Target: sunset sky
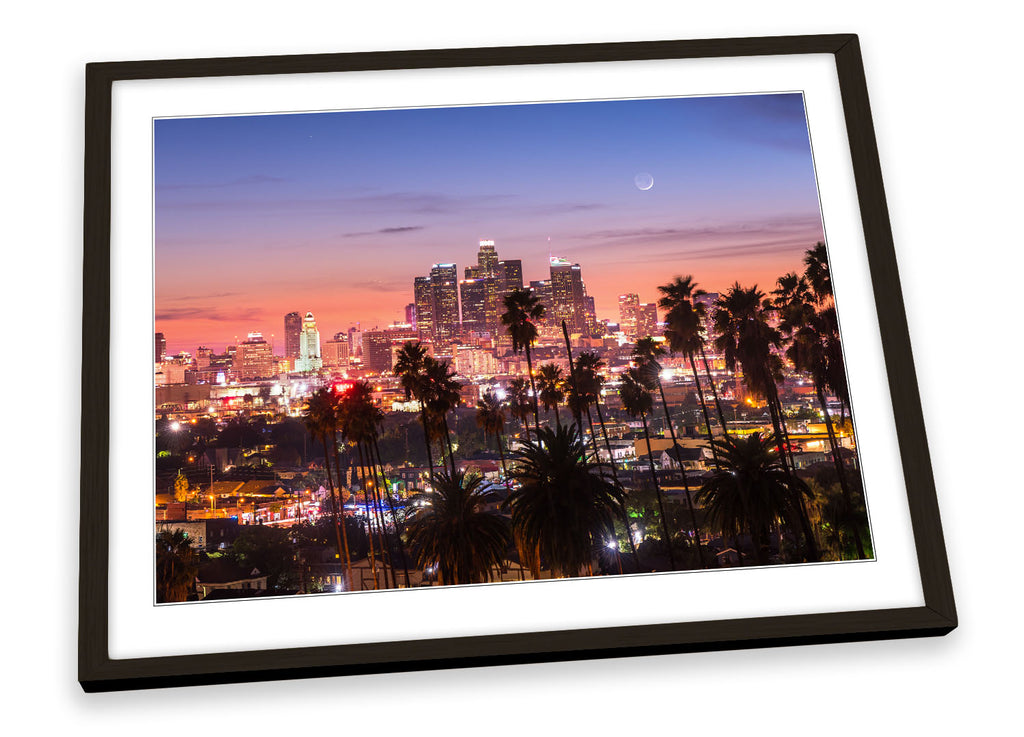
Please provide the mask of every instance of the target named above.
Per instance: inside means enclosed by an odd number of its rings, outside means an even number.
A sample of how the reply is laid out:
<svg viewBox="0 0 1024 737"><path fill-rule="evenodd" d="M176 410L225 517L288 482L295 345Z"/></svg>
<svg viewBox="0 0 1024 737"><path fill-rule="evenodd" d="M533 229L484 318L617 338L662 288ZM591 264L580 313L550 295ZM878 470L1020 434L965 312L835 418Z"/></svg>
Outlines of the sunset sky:
<svg viewBox="0 0 1024 737"><path fill-rule="evenodd" d="M779 274L800 269L802 252L824 237L801 95L765 95L157 120L155 124L156 331L165 333L170 354L204 345L219 351L252 330L275 336L278 354L283 350L283 316L289 311L315 312L323 341L359 322L365 330L404 319L404 306L413 300L413 279L438 262L456 262L461 277L465 266L475 263L479 239L494 239L500 258L522 259L525 280L547 278L549 254L577 261L600 318L618 319L617 295L635 291L646 303L657 299L656 287L678 274L693 274L700 287L717 292L737 281L770 290ZM635 178L646 172L654 186L641 191Z"/></svg>

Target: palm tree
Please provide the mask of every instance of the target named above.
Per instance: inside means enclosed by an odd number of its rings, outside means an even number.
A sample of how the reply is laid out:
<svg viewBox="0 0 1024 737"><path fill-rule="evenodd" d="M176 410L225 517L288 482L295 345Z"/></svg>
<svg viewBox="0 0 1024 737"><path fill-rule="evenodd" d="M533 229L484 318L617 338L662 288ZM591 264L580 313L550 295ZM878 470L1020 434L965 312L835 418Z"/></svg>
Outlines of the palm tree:
<svg viewBox="0 0 1024 737"><path fill-rule="evenodd" d="M593 548L605 546L615 534L614 520L624 516L623 493L598 467L588 465L585 460L585 449L577 427L572 425L540 428L536 440L529 440L515 455L517 464L514 476L520 485L509 496L505 503L512 516L513 537L519 547L521 559L527 562L536 575L543 559L556 577L576 577L583 568L590 566Z"/></svg>
<svg viewBox="0 0 1024 737"><path fill-rule="evenodd" d="M528 423L528 418L532 411L533 406L530 396L527 380L521 377L516 377L510 382L506 392L510 414L520 422L528 440L530 436L530 431Z"/></svg>
<svg viewBox="0 0 1024 737"><path fill-rule="evenodd" d="M594 451L595 463L599 456L595 429L590 409L591 405L599 405L602 380L599 373L600 369L604 367L604 363L595 352L583 352L574 360L574 379L573 386L567 398L567 403L577 417L577 423L581 424L582 415L586 413ZM617 482L617 475L614 471L614 462L611 467ZM608 447L609 459L612 462L610 447Z"/></svg>
<svg viewBox="0 0 1024 737"><path fill-rule="evenodd" d="M632 357L637 364L639 377L646 382L649 389L656 385L661 397L664 413L686 494L691 518L691 522L698 551L698 555L702 566L708 565L700 539L700 532L690 494L690 486L684 465L679 453L679 444L671 418L660 375L661 366L657 359L667 352L649 336L636 341ZM708 431L710 436L710 424L705 410L705 417L708 424Z"/></svg>
<svg viewBox="0 0 1024 737"><path fill-rule="evenodd" d="M439 584L468 584L489 581L492 577L492 570L503 563L510 541L508 520L499 514L481 509L489 499L482 478L472 474L456 473L450 476L446 471L437 473L432 481L432 491L415 495L411 500L419 507L407 524L406 533L415 553L416 565L423 567L437 565Z"/></svg>
<svg viewBox="0 0 1024 737"><path fill-rule="evenodd" d="M661 518L664 536L668 549L672 569L676 570L676 563L672 545L672 537L668 529L667 518L664 507L664 503L653 460L647 418L653 407L653 401L646 378L639 368L634 367L627 370L623 376L620 388L620 395L624 410L631 416L641 418L648 452L648 459L650 471L659 506L659 514Z"/></svg>
<svg viewBox="0 0 1024 737"><path fill-rule="evenodd" d="M565 380L560 367L552 363L548 363L540 366L538 371L539 399L544 406L547 413L554 409L556 417L556 425L561 427L559 411L559 406L565 397Z"/></svg>
<svg viewBox="0 0 1024 737"><path fill-rule="evenodd" d="M696 366L695 356L697 352L703 352L704 339L701 328L706 312L705 304L694 301L694 297L706 294L703 290L697 289L693 277L689 275L685 277L676 277L674 281L658 288L663 295L658 304L666 311L667 328L665 334L671 352L683 354L689 362L707 427L709 442L713 440L709 414ZM720 422L725 434L727 428L717 392L705 359L704 364L708 382L713 392Z"/></svg>
<svg viewBox="0 0 1024 737"><path fill-rule="evenodd" d="M486 436L494 435L498 449L503 473L508 486L509 478L505 460L503 445L503 437L505 421L505 409L503 404L492 391L486 391L478 402L476 420L479 427L483 429Z"/></svg>
<svg viewBox="0 0 1024 737"><path fill-rule="evenodd" d="M736 537L744 531L750 534L758 564L768 564L767 537L772 527L779 525L795 528L801 525L803 499L812 495L805 483L790 473L783 465L775 438L754 433L744 440L728 436L716 441L721 465L702 485L696 499L705 509L709 523L717 527L724 536Z"/></svg>
<svg viewBox="0 0 1024 737"><path fill-rule="evenodd" d="M158 533L155 539L156 561L156 599L157 603L184 602L194 590L196 577L199 569L199 555L191 546L186 533L179 528L172 531L164 530Z"/></svg>
<svg viewBox="0 0 1024 737"><path fill-rule="evenodd" d="M501 316L501 323L507 327L512 341L513 352L518 353L524 350L527 357L529 376L533 397L533 406L535 425L539 429L539 414L538 397L533 375L531 349L538 336L536 324L545 314L545 308L531 291L526 289L514 290L504 297L505 312Z"/></svg>
<svg viewBox="0 0 1024 737"><path fill-rule="evenodd" d="M838 326L833 305L817 310L813 303L815 299L808 277L791 273L778 278L775 303L781 317L780 328L790 341L786 354L796 371L807 374L811 377L824 419L833 461L844 500L843 508L853 511L854 507L853 498L825 397L825 389L833 389L830 380L835 373L831 366L833 362L842 362ZM850 519L849 523L852 529L859 559L866 557L857 521Z"/></svg>
<svg viewBox="0 0 1024 737"><path fill-rule="evenodd" d="M398 351L393 371L395 375L399 377L407 399L414 398L418 401L420 408L421 421L423 426L427 453L430 477L434 472L434 466L431 445L430 428L427 415L425 373L427 354L427 349L419 342L414 343L409 341Z"/></svg>
<svg viewBox="0 0 1024 737"><path fill-rule="evenodd" d="M455 463L449 428L447 424L447 414L455 409L461 401L460 384L456 379L456 373L447 362L438 361L428 356L424 361L425 396L429 415L432 419L435 435L443 436L448 452L453 477L456 472Z"/></svg>
<svg viewBox="0 0 1024 737"><path fill-rule="evenodd" d="M339 556L344 560L347 578L346 589L352 584L352 568L346 528L343 519L343 507L339 510L339 493L332 475L328 438L335 451L335 460L337 466L337 434L338 430L337 399L332 388L323 388L314 393L308 401L305 418L306 426L312 436L320 439L323 445L326 475L330 494L332 515L334 525ZM338 471L338 483L341 483L339 466Z"/></svg>
<svg viewBox="0 0 1024 737"><path fill-rule="evenodd" d="M716 348L723 352L727 367L734 372L738 365L742 367L744 382L752 393L766 400L774 430L774 438L784 470L792 475L792 459L786 464L787 436L777 385L782 379L782 360L777 351L783 346L782 333L768 323L768 315L775 307L756 286L745 288L736 283L717 302L715 316ZM801 503L801 521L807 542L809 559L818 560L818 551L806 511Z"/></svg>

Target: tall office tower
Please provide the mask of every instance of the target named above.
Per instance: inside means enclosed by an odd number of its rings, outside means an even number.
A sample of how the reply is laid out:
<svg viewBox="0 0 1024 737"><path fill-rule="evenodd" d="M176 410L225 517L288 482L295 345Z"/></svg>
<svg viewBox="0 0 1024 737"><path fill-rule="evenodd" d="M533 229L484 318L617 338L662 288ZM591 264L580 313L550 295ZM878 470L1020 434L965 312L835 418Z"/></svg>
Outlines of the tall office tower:
<svg viewBox="0 0 1024 737"><path fill-rule="evenodd" d="M166 342L164 334L158 331L155 335L155 362L161 362L165 360L166 354Z"/></svg>
<svg viewBox="0 0 1024 737"><path fill-rule="evenodd" d="M590 336L594 336L598 333L599 325L597 321L595 299L587 294L584 298L584 312L586 333Z"/></svg>
<svg viewBox="0 0 1024 737"><path fill-rule="evenodd" d="M464 271L465 279L475 279L480 278L480 270L478 265L471 265L466 267Z"/></svg>
<svg viewBox="0 0 1024 737"><path fill-rule="evenodd" d="M386 374L391 372L393 366L394 348L402 346L405 342L418 339L417 331L409 325L394 325L382 330L367 331L363 333L364 347L364 358L363 365L367 370L379 374Z"/></svg>
<svg viewBox="0 0 1024 737"><path fill-rule="evenodd" d="M319 333L313 313L308 312L302 320L300 336L300 346L299 357L295 362L295 370L303 372L316 371L323 367L322 360Z"/></svg>
<svg viewBox="0 0 1024 737"><path fill-rule="evenodd" d="M584 332L586 324L584 296L585 292L579 264L572 264L567 260L556 257L550 257L550 268L555 327L559 327L564 320L570 332Z"/></svg>
<svg viewBox="0 0 1024 737"><path fill-rule="evenodd" d="M260 332L249 332L246 340L241 342L237 347L233 363L239 379L243 380L249 380L269 378L275 375L276 366L273 355L271 344L264 339Z"/></svg>
<svg viewBox="0 0 1024 737"><path fill-rule="evenodd" d="M704 314L704 318L701 324L702 333L702 337L706 342L710 342L714 334L713 328L714 324L714 314L716 310L716 303L720 297L720 293L703 293L705 294L695 295L692 300L695 308L699 306L703 307Z"/></svg>
<svg viewBox="0 0 1024 737"><path fill-rule="evenodd" d="M433 287L429 276L415 277L414 284L414 300L416 315L415 325L419 332L419 336L422 341L433 337L434 314L434 298Z"/></svg>
<svg viewBox="0 0 1024 737"><path fill-rule="evenodd" d="M523 289L523 281L522 260L503 260L498 262L495 268L495 274L498 281L498 287L501 297L514 290Z"/></svg>
<svg viewBox="0 0 1024 737"><path fill-rule="evenodd" d="M349 340L349 353L350 357L358 357L362 355L362 332L360 322L356 326L349 328L348 332Z"/></svg>
<svg viewBox="0 0 1024 737"><path fill-rule="evenodd" d="M405 322L411 325L416 326L416 307L415 302L406 305L404 310Z"/></svg>
<svg viewBox="0 0 1024 737"><path fill-rule="evenodd" d="M433 294L434 319L433 326L433 335L435 339L441 341L450 339L456 336L459 326L459 307L457 267L454 263L442 263L432 265L430 277Z"/></svg>
<svg viewBox="0 0 1024 737"><path fill-rule="evenodd" d="M637 317L636 339L660 335L658 313L656 303L645 303L639 305Z"/></svg>
<svg viewBox="0 0 1024 737"><path fill-rule="evenodd" d="M340 332L335 334L332 340L326 341L322 345L322 358L324 368L340 368L348 365L349 351L349 341L347 332Z"/></svg>
<svg viewBox="0 0 1024 737"><path fill-rule="evenodd" d="M462 313L461 325L463 333L485 331L489 329L487 321L487 300L489 284L493 285L493 279L479 279L467 279L460 282L461 309Z"/></svg>
<svg viewBox="0 0 1024 737"><path fill-rule="evenodd" d="M638 313L640 304L638 295L634 293L619 295L619 327L629 340L635 340L637 336Z"/></svg>
<svg viewBox="0 0 1024 737"><path fill-rule="evenodd" d="M480 277L491 277L495 276L498 263L499 263L494 242L493 240L481 240L479 243L478 260L478 273Z"/></svg>
<svg viewBox="0 0 1024 737"><path fill-rule="evenodd" d="M285 348L284 357L297 360L300 356L300 336L302 328L302 316L298 311L289 313L284 316L284 326Z"/></svg>
<svg viewBox="0 0 1024 737"><path fill-rule="evenodd" d="M538 280L530 282L530 290L538 299L540 303L544 308L544 315L539 322L541 326L548 326L553 324L555 311L554 306L552 282L549 280Z"/></svg>

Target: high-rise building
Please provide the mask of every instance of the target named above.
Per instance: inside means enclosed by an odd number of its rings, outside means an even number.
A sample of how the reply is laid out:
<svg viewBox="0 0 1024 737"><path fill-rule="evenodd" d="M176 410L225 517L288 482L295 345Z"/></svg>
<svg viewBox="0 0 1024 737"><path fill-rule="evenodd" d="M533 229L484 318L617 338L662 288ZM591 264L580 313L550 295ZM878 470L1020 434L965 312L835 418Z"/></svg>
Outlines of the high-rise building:
<svg viewBox="0 0 1024 737"><path fill-rule="evenodd" d="M619 327L629 340L636 340L637 334L638 315L640 304L638 294L632 293L628 293L619 296L618 300L619 304Z"/></svg>
<svg viewBox="0 0 1024 737"><path fill-rule="evenodd" d="M498 261L495 272L498 282L499 291L502 296L514 290L522 289L524 284L523 279L522 260L504 260Z"/></svg>
<svg viewBox="0 0 1024 737"><path fill-rule="evenodd" d="M720 293L709 293L711 292L693 296L693 300L694 308L702 309L704 313L704 317L701 323L702 338L706 341L710 341L713 334L714 318L714 314L716 310L716 303L720 297Z"/></svg>
<svg viewBox="0 0 1024 737"><path fill-rule="evenodd" d="M205 369L211 365L213 355L213 351L211 348L204 346L198 346L196 353L196 369Z"/></svg>
<svg viewBox="0 0 1024 737"><path fill-rule="evenodd" d="M307 312L302 321L300 336L299 356L295 363L295 370L302 372L318 371L322 366L320 339L315 318L312 312Z"/></svg>
<svg viewBox="0 0 1024 737"><path fill-rule="evenodd" d="M166 356L166 342L164 334L158 331L155 335L155 362L162 362Z"/></svg>
<svg viewBox="0 0 1024 737"><path fill-rule="evenodd" d="M568 260L557 257L550 257L550 268L553 310L553 325L558 328L564 320L570 332L584 332L586 328L585 303L584 299L586 295L579 264L572 264Z"/></svg>
<svg viewBox="0 0 1024 737"><path fill-rule="evenodd" d="M430 278L433 294L434 319L433 332L435 340L443 341L454 338L457 334L460 322L459 309L457 266L453 263L434 264L431 270Z"/></svg>
<svg viewBox="0 0 1024 737"><path fill-rule="evenodd" d="M656 303L645 303L639 305L637 316L636 339L659 335L660 333L658 312Z"/></svg>
<svg viewBox="0 0 1024 737"><path fill-rule="evenodd" d="M433 335L434 315L434 300L433 287L429 276L415 277L414 284L414 300L416 315L415 326L419 333L419 337L424 340L431 339Z"/></svg>
<svg viewBox="0 0 1024 737"><path fill-rule="evenodd" d="M234 366L239 379L244 380L264 379L274 376L276 367L271 346L259 332L250 332L246 340L241 342L237 347L234 359Z"/></svg>
<svg viewBox="0 0 1024 737"><path fill-rule="evenodd" d="M482 240L479 242L478 261L478 277L491 277L495 276L498 263L494 240Z"/></svg>
<svg viewBox="0 0 1024 737"><path fill-rule="evenodd" d="M406 305L404 310L405 314L405 322L411 325L416 326L416 307L415 302Z"/></svg>
<svg viewBox="0 0 1024 737"><path fill-rule="evenodd" d="M487 318L488 287L491 286L493 291L493 279L467 279L460 282L461 309L462 315L461 324L463 333L485 331L489 329Z"/></svg>
<svg viewBox="0 0 1024 737"><path fill-rule="evenodd" d="M391 372L393 365L394 347L418 338L418 331L410 325L393 325L383 330L367 331L363 333L363 346L364 350L363 363L365 369L380 374L385 374Z"/></svg>
<svg viewBox="0 0 1024 737"><path fill-rule="evenodd" d="M299 312L290 312L284 316L285 358L298 359L300 356L300 336L302 329L303 318Z"/></svg>
<svg viewBox="0 0 1024 737"><path fill-rule="evenodd" d="M347 333L340 332L335 334L332 340L326 341L322 344L322 359L324 368L340 368L348 365L349 353L349 341Z"/></svg>
<svg viewBox="0 0 1024 737"><path fill-rule="evenodd" d="M530 290L544 308L544 315L539 322L540 325L545 326L552 325L555 313L554 308L553 292L551 280L535 280L530 282Z"/></svg>

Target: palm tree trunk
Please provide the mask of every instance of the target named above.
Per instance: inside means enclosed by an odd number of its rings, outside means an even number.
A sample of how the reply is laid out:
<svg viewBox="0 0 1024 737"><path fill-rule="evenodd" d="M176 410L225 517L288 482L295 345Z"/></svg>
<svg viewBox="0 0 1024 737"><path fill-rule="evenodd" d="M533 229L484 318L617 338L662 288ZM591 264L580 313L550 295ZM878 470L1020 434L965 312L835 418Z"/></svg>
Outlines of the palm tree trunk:
<svg viewBox="0 0 1024 737"><path fill-rule="evenodd" d="M341 472L340 455L336 436L335 434L334 439L335 463L335 471L337 475L338 503L338 507L340 514L340 524L342 537L342 541L344 545L344 556L349 584L353 580L352 575L351 556L348 543L347 532L344 515L344 500L342 497L342 490L344 485L341 478ZM331 473L328 468L328 475Z"/></svg>
<svg viewBox="0 0 1024 737"><path fill-rule="evenodd" d="M364 501L367 511L367 525L368 553L374 586L374 590L378 590L379 586L377 577L376 560L373 541L372 518L372 514L370 511L370 504L366 481L361 449L358 454L359 458L359 464L358 473L364 496Z"/></svg>
<svg viewBox="0 0 1024 737"><path fill-rule="evenodd" d="M533 408L535 420L535 425L537 429L539 438L539 408L538 399L532 367L532 359L530 347L528 343L525 348L528 364L528 369L531 388L533 399Z"/></svg>
<svg viewBox="0 0 1024 737"><path fill-rule="evenodd" d="M616 486L621 489L623 488L618 476L616 467L599 400L594 404L599 420L606 449L609 455L609 463L611 467L614 481ZM640 571L639 557L633 537L633 534L625 504L623 504L622 513L622 518L631 552L637 572Z"/></svg>
<svg viewBox="0 0 1024 737"><path fill-rule="evenodd" d="M711 428L710 419L704 394L700 384L699 377L692 352L687 355L691 366L691 369L698 392L699 398L707 428L707 435L709 440L709 444L716 466L719 466L717 450L714 441L714 436Z"/></svg>
<svg viewBox="0 0 1024 737"><path fill-rule="evenodd" d="M336 497L334 481L331 474L327 441L326 434L322 436L325 458L325 466L327 473L333 520L335 528L338 549L339 561L343 560L342 545L342 538L340 530L338 511L338 501ZM346 590L351 586L352 577L350 562L347 569L348 579ZM348 554L347 543L344 549L344 556Z"/></svg>
<svg viewBox="0 0 1024 737"><path fill-rule="evenodd" d="M662 521L662 525L669 553L670 564L673 570L677 570L672 544L672 539L669 531L667 518L663 504L663 500L654 465L649 433L645 414L641 413L641 417L648 451L648 456L649 466L657 498Z"/></svg>
<svg viewBox="0 0 1024 737"><path fill-rule="evenodd" d="M853 510L852 495L845 472L845 466L841 456L839 447L825 399L823 388L816 381L815 385L817 396L823 412L833 457L842 493L849 517L848 522L852 525L858 558L863 560L866 556L857 521L853 516Z"/></svg>
<svg viewBox="0 0 1024 737"><path fill-rule="evenodd" d="M450 429L447 423L447 419L442 417L445 431L445 440L448 448L448 452L453 478L457 474L450 434Z"/></svg>
<svg viewBox="0 0 1024 737"><path fill-rule="evenodd" d="M361 450L365 456L371 476L371 483L373 508L378 520L378 537L380 556L383 568L385 588L397 588L397 581L394 574L394 566L391 560L391 551L389 538L383 512L383 506L380 500L377 469L371 451L368 439L361 444Z"/></svg>
<svg viewBox="0 0 1024 737"><path fill-rule="evenodd" d="M724 414L717 390L710 372L705 352L701 346L701 356L707 378L712 391L717 411L723 430L723 434L728 435L726 422Z"/></svg>
<svg viewBox="0 0 1024 737"><path fill-rule="evenodd" d="M495 435L502 469L505 480L506 487L510 489L510 478L508 474L503 448L502 434L499 430Z"/></svg>
<svg viewBox="0 0 1024 737"><path fill-rule="evenodd" d="M395 526L395 535L398 548L402 559L403 571L405 582L407 588L411 587L408 564L408 556L398 528L398 518L392 500L384 479L383 466L379 445L376 438L373 438L373 449L375 453L378 467L381 469L381 474L382 484L381 488L394 522Z"/></svg>
<svg viewBox="0 0 1024 737"><path fill-rule="evenodd" d="M434 464L431 446L430 431L428 425L428 420L424 401L420 399L420 405L421 420L425 435L425 443L427 452L428 462L430 473L430 478L432 479L434 472Z"/></svg>
<svg viewBox="0 0 1024 737"><path fill-rule="evenodd" d="M689 487L688 478L679 453L679 447L674 426L671 419L662 383L659 378L658 385L669 430L683 482L687 498L687 505L689 509L701 566L708 567L703 547L700 540L700 531L697 523Z"/></svg>

